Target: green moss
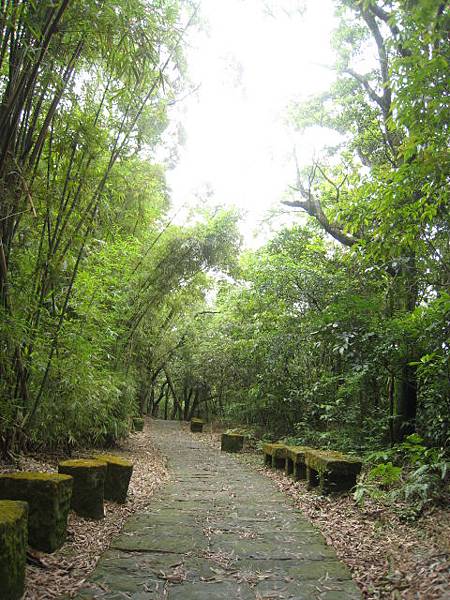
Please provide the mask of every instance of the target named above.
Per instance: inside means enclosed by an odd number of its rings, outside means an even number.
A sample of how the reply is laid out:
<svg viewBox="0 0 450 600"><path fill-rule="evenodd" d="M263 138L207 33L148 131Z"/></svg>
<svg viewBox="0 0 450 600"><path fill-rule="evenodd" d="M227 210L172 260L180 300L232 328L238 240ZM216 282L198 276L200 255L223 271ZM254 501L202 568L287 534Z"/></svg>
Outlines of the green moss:
<svg viewBox="0 0 450 600"><path fill-rule="evenodd" d="M94 460L107 463L107 465L113 464L125 467L131 467L133 466L132 462L122 457L116 455L108 454L96 454L93 458Z"/></svg>
<svg viewBox="0 0 450 600"><path fill-rule="evenodd" d="M91 468L98 467L99 463L103 463L106 467L106 461L103 461L96 458L89 459L72 459L59 462L59 466L67 467L80 468Z"/></svg>
<svg viewBox="0 0 450 600"><path fill-rule="evenodd" d="M288 447L287 454L288 458L290 458L294 463L303 462L305 461L305 456L307 451L312 449L311 448L304 446L290 446L292 447Z"/></svg>
<svg viewBox="0 0 450 600"><path fill-rule="evenodd" d="M38 472L32 472L20 471L22 472L9 473L0 475L0 477L7 477L8 479L23 480L35 481L54 482L59 482L67 478L67 476L61 475L56 473Z"/></svg>
<svg viewBox="0 0 450 600"><path fill-rule="evenodd" d="M308 450L305 457L305 461L307 466L307 473L308 483L310 487L319 487L322 494L347 491L351 490L356 483L356 478L361 469L362 464L360 460L354 457L347 456L339 452L332 451Z"/></svg>
<svg viewBox="0 0 450 600"><path fill-rule="evenodd" d="M271 466L278 469L284 469L287 457L287 452L288 448L285 444L279 443L267 443L263 445L263 449L265 464L267 466Z"/></svg>
<svg viewBox="0 0 450 600"><path fill-rule="evenodd" d="M264 455L271 455L270 449L272 445L272 444L265 443L262 447L262 451Z"/></svg>
<svg viewBox="0 0 450 600"><path fill-rule="evenodd" d="M111 500L120 503L125 503L127 496L129 484L132 474L133 468L133 464L129 461L119 456L107 454L98 454L95 458L106 463L107 467L104 486L104 499Z"/></svg>
<svg viewBox="0 0 450 600"><path fill-rule="evenodd" d="M28 513L28 507L27 503L18 501L4 500L0 500L0 524L11 524L17 521L22 517L24 512Z"/></svg>
<svg viewBox="0 0 450 600"><path fill-rule="evenodd" d="M20 472L0 475L0 498L14 500L21 500L27 502L29 506L28 533L29 543L34 548L47 552L52 552L63 544L66 536L67 522L72 490L72 477L53 473L27 472Z"/></svg>
<svg viewBox="0 0 450 600"><path fill-rule="evenodd" d="M308 467L320 473L324 473L330 471L345 473L359 473L362 464L360 459L347 456L339 452L316 450L309 449L305 455L305 461Z"/></svg>
<svg viewBox="0 0 450 600"><path fill-rule="evenodd" d="M82 517L94 519L100 519L104 517L104 489L107 467L107 463L92 459L78 459L63 461L58 465L58 472L73 476L73 491L71 501L71 507Z"/></svg>
<svg viewBox="0 0 450 600"><path fill-rule="evenodd" d="M0 502L0 580L1 584L0 597L4 600L17 600L23 596L25 584L25 574L27 539L28 537L27 528L28 506L26 502L16 501L4 500Z"/></svg>
<svg viewBox="0 0 450 600"><path fill-rule="evenodd" d="M273 449L273 451L272 456L277 459L285 459L287 456L288 448L285 446L278 446Z"/></svg>
<svg viewBox="0 0 450 600"><path fill-rule="evenodd" d="M274 457L281 458L286 458L287 448L288 448L285 444L279 443L267 443L263 445L263 450L264 454L267 454Z"/></svg>

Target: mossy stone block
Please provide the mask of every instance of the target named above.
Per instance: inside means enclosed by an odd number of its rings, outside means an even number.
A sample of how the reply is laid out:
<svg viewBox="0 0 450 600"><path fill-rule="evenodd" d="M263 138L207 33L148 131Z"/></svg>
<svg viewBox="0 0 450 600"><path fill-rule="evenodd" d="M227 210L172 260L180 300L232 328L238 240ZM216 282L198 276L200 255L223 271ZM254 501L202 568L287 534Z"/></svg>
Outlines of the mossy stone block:
<svg viewBox="0 0 450 600"><path fill-rule="evenodd" d="M306 479L306 467L305 460L306 452L312 448L304 446L288 446L285 469L286 474L291 476L295 479Z"/></svg>
<svg viewBox="0 0 450 600"><path fill-rule="evenodd" d="M345 455L339 452L331 451L315 450L309 449L305 455L305 461L307 469L308 486L313 487L319 487L321 493L326 494L348 491L355 486L357 475L361 472L362 463L361 459L354 457Z"/></svg>
<svg viewBox="0 0 450 600"><path fill-rule="evenodd" d="M104 489L107 467L107 463L94 459L76 459L63 461L59 463L58 468L59 473L66 474L73 477L73 490L71 502L71 506L76 513L82 517L97 520L104 517Z"/></svg>
<svg viewBox="0 0 450 600"><path fill-rule="evenodd" d="M140 417L134 417L133 420L133 427L134 431L143 431L144 427L144 419Z"/></svg>
<svg viewBox="0 0 450 600"><path fill-rule="evenodd" d="M0 598L3 600L17 600L23 596L25 584L25 576L26 554L28 533L27 529L28 511L28 504L20 501L2 500L0 502Z"/></svg>
<svg viewBox="0 0 450 600"><path fill-rule="evenodd" d="M285 461L285 474L288 476L292 476L294 471L294 464L292 460L288 455Z"/></svg>
<svg viewBox="0 0 450 600"><path fill-rule="evenodd" d="M294 462L300 462L305 463L306 452L313 449L309 447L305 446L288 446L287 452L287 456Z"/></svg>
<svg viewBox="0 0 450 600"><path fill-rule="evenodd" d="M203 419L197 418L192 418L190 422L190 431L193 432L202 432L205 422Z"/></svg>
<svg viewBox="0 0 450 600"><path fill-rule="evenodd" d="M63 544L66 538L67 520L70 507L73 480L71 476L53 473L33 472L19 472L0 475L0 499L21 500L27 502L29 506L28 529L28 541L33 548L47 552L53 552Z"/></svg>
<svg viewBox="0 0 450 600"><path fill-rule="evenodd" d="M99 454L92 457L96 460L106 463L107 467L104 488L104 498L119 503L125 503L127 496L129 484L132 474L133 468L133 464L129 461L119 456L108 454Z"/></svg>
<svg viewBox="0 0 450 600"><path fill-rule="evenodd" d="M221 437L221 451L228 452L238 452L243 449L244 441L244 435L236 433L223 433Z"/></svg>
<svg viewBox="0 0 450 600"><path fill-rule="evenodd" d="M284 444L280 443L267 443L263 445L263 451L266 465L278 469L284 469L287 456L288 447Z"/></svg>

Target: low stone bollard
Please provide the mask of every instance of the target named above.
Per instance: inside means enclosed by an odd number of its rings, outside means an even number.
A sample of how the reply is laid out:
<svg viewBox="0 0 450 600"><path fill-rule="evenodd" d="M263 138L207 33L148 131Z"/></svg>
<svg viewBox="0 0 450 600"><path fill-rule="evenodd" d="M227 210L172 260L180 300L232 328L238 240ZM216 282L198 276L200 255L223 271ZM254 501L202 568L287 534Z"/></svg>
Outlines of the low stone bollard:
<svg viewBox="0 0 450 600"><path fill-rule="evenodd" d="M3 600L19 600L24 593L25 583L25 575L27 540L28 536L27 527L28 507L27 503L19 501L1 500L0 503L0 597Z"/></svg>
<svg viewBox="0 0 450 600"><path fill-rule="evenodd" d="M21 500L27 502L29 507L28 524L28 542L33 548L47 552L53 552L63 544L66 538L67 520L70 507L73 480L70 476L61 474L38 472L19 472L0 475L0 499Z"/></svg>
<svg viewBox="0 0 450 600"><path fill-rule="evenodd" d="M104 498L118 503L125 503L127 496L129 484L133 469L133 464L129 461L119 456L108 454L99 454L92 457L96 460L106 463L107 467L104 488Z"/></svg>
<svg viewBox="0 0 450 600"><path fill-rule="evenodd" d="M290 447L288 446L286 458L285 463L285 471L286 475L291 476L295 479L298 480L306 479L306 467L305 460L306 452L312 448L304 446L294 446Z"/></svg>
<svg viewBox="0 0 450 600"><path fill-rule="evenodd" d="M278 469L285 469L285 465L287 454L288 447L284 444L280 443L267 443L263 445L264 462L266 466Z"/></svg>
<svg viewBox="0 0 450 600"><path fill-rule="evenodd" d="M221 451L228 452L238 452L243 449L244 441L244 435L236 433L223 433L221 437Z"/></svg>
<svg viewBox="0 0 450 600"><path fill-rule="evenodd" d="M203 432L203 427L205 423L206 422L202 419L198 418L192 418L190 422L190 431L193 432Z"/></svg>
<svg viewBox="0 0 450 600"><path fill-rule="evenodd" d="M323 495L338 492L343 492L351 490L356 484L356 479L361 470L362 464L361 459L345 455L339 452L308 449L305 454L306 471L308 485L309 489L318 488Z"/></svg>
<svg viewBox="0 0 450 600"><path fill-rule="evenodd" d="M107 467L106 462L92 459L76 459L63 461L59 463L58 468L59 473L70 475L73 479L73 489L71 501L71 506L77 514L83 517L97 520L104 517L104 489Z"/></svg>
<svg viewBox="0 0 450 600"><path fill-rule="evenodd" d="M140 417L134 417L133 420L133 427L134 431L138 431L139 432L143 431L144 427L144 419Z"/></svg>

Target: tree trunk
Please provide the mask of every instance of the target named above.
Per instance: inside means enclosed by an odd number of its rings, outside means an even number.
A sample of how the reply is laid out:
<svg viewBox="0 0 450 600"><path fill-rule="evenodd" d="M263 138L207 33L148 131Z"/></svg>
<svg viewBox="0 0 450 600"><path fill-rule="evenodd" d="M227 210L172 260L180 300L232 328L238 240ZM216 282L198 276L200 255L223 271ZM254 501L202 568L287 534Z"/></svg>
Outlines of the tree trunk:
<svg viewBox="0 0 450 600"><path fill-rule="evenodd" d="M409 435L415 432L415 427L417 408L417 386L416 367L406 363L401 367L400 376L396 379L394 387L394 415L392 421L392 442L395 443L401 442Z"/></svg>
<svg viewBox="0 0 450 600"><path fill-rule="evenodd" d="M415 431L417 407L417 366L409 364L416 359L417 349L406 341L399 340L402 350L402 356L399 371L394 381L393 398L393 412L391 433L392 443L399 443ZM415 256L411 253L397 278L392 290L391 301L392 315L397 311L406 314L413 312L417 302L417 286L415 278Z"/></svg>

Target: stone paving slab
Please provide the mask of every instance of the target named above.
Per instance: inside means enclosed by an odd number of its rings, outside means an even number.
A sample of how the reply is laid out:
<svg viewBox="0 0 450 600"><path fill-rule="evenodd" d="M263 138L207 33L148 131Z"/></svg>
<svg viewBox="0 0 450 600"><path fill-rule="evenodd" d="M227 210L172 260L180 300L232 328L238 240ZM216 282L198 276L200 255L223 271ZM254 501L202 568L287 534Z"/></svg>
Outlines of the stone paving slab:
<svg viewBox="0 0 450 600"><path fill-rule="evenodd" d="M100 560L94 573L77 596L78 600L115 599L151 600L361 600L361 595L351 578L347 567L338 561L332 548L326 545L321 535L277 488L271 481L238 462L232 457L198 443L175 422L151 421L152 437L170 463L171 482L156 494L149 509L129 519L123 530Z"/></svg>

